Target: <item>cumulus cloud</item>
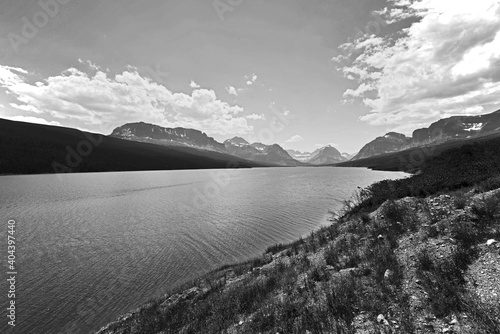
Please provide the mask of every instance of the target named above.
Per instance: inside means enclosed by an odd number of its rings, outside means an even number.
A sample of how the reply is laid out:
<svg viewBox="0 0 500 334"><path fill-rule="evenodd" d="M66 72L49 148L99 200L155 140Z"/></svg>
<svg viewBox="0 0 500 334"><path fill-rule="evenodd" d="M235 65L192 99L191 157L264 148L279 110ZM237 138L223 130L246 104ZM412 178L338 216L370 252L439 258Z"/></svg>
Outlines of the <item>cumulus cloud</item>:
<svg viewBox="0 0 500 334"><path fill-rule="evenodd" d="M103 131L102 124L105 124L108 131L124 123L142 121L170 127L186 127L199 129L211 134L230 135L239 135L251 132L253 128L247 124L246 118L241 115L244 108L219 100L213 90L203 89L195 89L190 95L172 92L162 85L142 76L133 67L113 76L99 70L92 76L71 67L59 75L50 77L40 82L30 83L28 71L0 65L0 86L7 89L8 93L18 100L10 106L18 109L40 115L46 114L65 123L75 124L80 127Z"/></svg>
<svg viewBox="0 0 500 334"><path fill-rule="evenodd" d="M234 96L237 97L244 89L233 87L235 86L228 86L230 87L226 87L226 90L229 94Z"/></svg>
<svg viewBox="0 0 500 334"><path fill-rule="evenodd" d="M201 87L201 86L197 84L197 83L192 80L191 79L190 87L194 89L197 89Z"/></svg>
<svg viewBox="0 0 500 334"><path fill-rule="evenodd" d="M379 12L390 22L412 17L416 18L410 26L396 34L380 37L367 35L352 43L341 45L344 55L333 59L342 64L341 70L346 78L356 81L358 85L353 89L348 89L344 94L344 102L360 101L370 109L370 113L360 118L364 121L378 125L392 125L396 128L413 128L450 115L481 113L485 109L493 109L500 99L500 4L495 0L458 1L446 0L391 0L391 6Z"/></svg>
<svg viewBox="0 0 500 334"><path fill-rule="evenodd" d="M250 76L245 76L246 81L247 79L246 84L249 86L253 85L256 81L258 77L255 73Z"/></svg>
<svg viewBox="0 0 500 334"><path fill-rule="evenodd" d="M302 136L298 135L295 135L290 138L291 139L286 140L286 143L299 143L304 141L304 138Z"/></svg>
<svg viewBox="0 0 500 334"><path fill-rule="evenodd" d="M245 117L248 119L255 120L265 120L265 115L263 114L252 114Z"/></svg>

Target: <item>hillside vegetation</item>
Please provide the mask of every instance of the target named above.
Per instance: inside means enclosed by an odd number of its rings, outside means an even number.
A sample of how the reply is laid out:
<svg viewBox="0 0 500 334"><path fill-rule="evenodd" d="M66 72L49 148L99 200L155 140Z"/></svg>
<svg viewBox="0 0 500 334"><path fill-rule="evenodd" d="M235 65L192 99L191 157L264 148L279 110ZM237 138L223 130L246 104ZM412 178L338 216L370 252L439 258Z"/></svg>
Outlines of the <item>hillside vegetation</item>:
<svg viewBox="0 0 500 334"><path fill-rule="evenodd" d="M500 237L500 146L495 141L485 141L447 151L425 162L420 174L401 180L380 182L360 191L335 218L331 225L291 244L271 246L260 257L248 262L223 267L150 302L100 330L98 334L154 333L410 333L500 333L500 245L497 241Z"/></svg>

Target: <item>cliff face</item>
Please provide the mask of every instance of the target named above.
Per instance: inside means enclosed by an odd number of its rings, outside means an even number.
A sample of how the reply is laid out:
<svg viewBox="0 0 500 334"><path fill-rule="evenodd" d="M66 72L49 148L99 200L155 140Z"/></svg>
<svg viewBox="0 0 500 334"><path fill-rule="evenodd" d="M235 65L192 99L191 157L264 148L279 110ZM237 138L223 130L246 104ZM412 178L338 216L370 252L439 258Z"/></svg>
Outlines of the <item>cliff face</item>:
<svg viewBox="0 0 500 334"><path fill-rule="evenodd" d="M151 124L141 122L139 123L132 123L126 124L113 130L111 136L118 138L145 142L149 142L162 145L186 146L196 148L224 153L226 153L224 145L218 142L213 138L198 130L182 128L166 128Z"/></svg>

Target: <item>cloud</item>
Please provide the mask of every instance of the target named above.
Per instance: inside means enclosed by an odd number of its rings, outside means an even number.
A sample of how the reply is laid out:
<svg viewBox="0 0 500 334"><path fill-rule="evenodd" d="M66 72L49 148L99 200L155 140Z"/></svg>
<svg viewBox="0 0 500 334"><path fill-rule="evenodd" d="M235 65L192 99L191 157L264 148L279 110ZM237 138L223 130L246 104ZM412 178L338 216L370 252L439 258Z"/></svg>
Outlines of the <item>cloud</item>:
<svg viewBox="0 0 500 334"><path fill-rule="evenodd" d="M245 90L241 88L236 88L233 86L228 86L230 87L226 87L226 91L231 95L235 96L236 97L243 91Z"/></svg>
<svg viewBox="0 0 500 334"><path fill-rule="evenodd" d="M197 89L201 87L201 86L197 84L197 83L192 80L191 79L190 87L194 89Z"/></svg>
<svg viewBox="0 0 500 334"><path fill-rule="evenodd" d="M245 76L246 84L249 86L253 85L256 81L258 77L255 73L253 74L251 75L253 76Z"/></svg>
<svg viewBox="0 0 500 334"><path fill-rule="evenodd" d="M58 122L54 121L50 122L44 119L36 117L26 116L2 116L0 117L9 120L23 122L40 124L47 125L61 126L62 125Z"/></svg>
<svg viewBox="0 0 500 334"><path fill-rule="evenodd" d="M294 135L296 136L292 136L290 139L286 140L286 143L299 143L304 141L304 138L303 137L299 135Z"/></svg>
<svg viewBox="0 0 500 334"><path fill-rule="evenodd" d="M245 117L248 119L255 120L264 120L266 119L264 114L252 114Z"/></svg>
<svg viewBox="0 0 500 334"><path fill-rule="evenodd" d="M346 52L343 56L333 59L342 64L341 70L346 78L357 82L356 88L345 90L343 103L361 101L371 111L360 119L374 125L392 125L397 128L414 128L428 123L442 117L461 114L479 113L485 109L493 109L500 100L500 4L495 0L460 1L444 0L439 1L423 0L391 0L391 6L379 12L389 23L411 17L416 18L409 26L396 34L380 37L366 35L353 43L347 43L339 47Z"/></svg>
<svg viewBox="0 0 500 334"><path fill-rule="evenodd" d="M144 121L169 127L186 127L199 129L211 134L230 135L242 135L253 131L253 127L249 126L245 117L241 115L244 108L219 100L213 90L197 89L190 94L172 92L162 85L142 76L132 68L113 76L99 70L93 75L71 68L58 75L46 78L43 82L30 83L28 71L0 65L0 86L6 88L9 93L17 99L17 103L11 104L12 107L41 115L46 114L68 125L102 131L109 130L128 122Z"/></svg>
<svg viewBox="0 0 500 334"><path fill-rule="evenodd" d="M81 65L82 64L86 65L85 64L91 69L95 71L101 70L100 66L97 65L91 62L90 60L84 61L83 60L79 58L78 61Z"/></svg>

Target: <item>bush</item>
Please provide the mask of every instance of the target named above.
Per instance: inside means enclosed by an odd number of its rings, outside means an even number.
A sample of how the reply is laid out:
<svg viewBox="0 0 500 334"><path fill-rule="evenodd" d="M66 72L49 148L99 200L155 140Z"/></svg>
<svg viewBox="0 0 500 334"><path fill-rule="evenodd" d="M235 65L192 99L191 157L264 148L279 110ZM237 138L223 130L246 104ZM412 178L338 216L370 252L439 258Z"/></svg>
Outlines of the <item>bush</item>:
<svg viewBox="0 0 500 334"><path fill-rule="evenodd" d="M464 292L462 271L451 261L444 260L436 263L426 264L430 271L418 271L417 273L423 282L422 285L429 295L431 308L434 314L438 317L444 317L456 311L460 311L460 295Z"/></svg>
<svg viewBox="0 0 500 334"><path fill-rule="evenodd" d="M417 260L417 265L419 270L428 271L432 270L433 266L433 262L431 257L427 249L423 248L418 251L416 256Z"/></svg>
<svg viewBox="0 0 500 334"><path fill-rule="evenodd" d="M454 205L456 209L464 209L466 206L468 200L467 198L463 192L460 192L456 194L454 198Z"/></svg>
<svg viewBox="0 0 500 334"><path fill-rule="evenodd" d="M333 242L324 253L324 257L326 264L334 267L338 270L342 269L347 268L357 267L360 261L360 256L358 250L359 242L359 238L357 235L350 233L346 233L341 235L336 239Z"/></svg>
<svg viewBox="0 0 500 334"><path fill-rule="evenodd" d="M498 194L488 196L484 196L480 203L476 203L472 206L472 210L474 214L476 214L479 219L484 220L490 222L494 221L500 210L500 195Z"/></svg>
<svg viewBox="0 0 500 334"><path fill-rule="evenodd" d="M285 245L280 243L278 244L277 244L270 246L265 250L264 254L266 254L270 253L273 255L277 254L278 253L287 248L287 245Z"/></svg>
<svg viewBox="0 0 500 334"><path fill-rule="evenodd" d="M314 266L309 274L310 279L316 282L327 281L328 279L328 277L323 268L321 268L317 266Z"/></svg>

